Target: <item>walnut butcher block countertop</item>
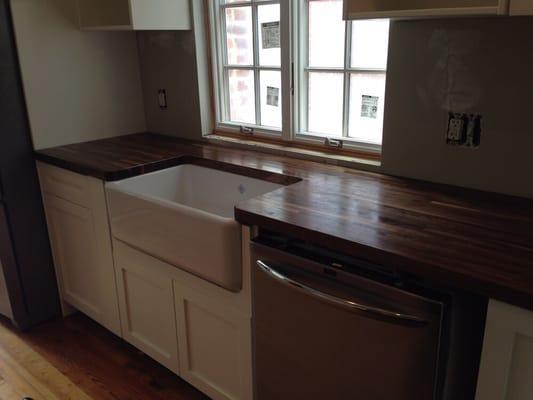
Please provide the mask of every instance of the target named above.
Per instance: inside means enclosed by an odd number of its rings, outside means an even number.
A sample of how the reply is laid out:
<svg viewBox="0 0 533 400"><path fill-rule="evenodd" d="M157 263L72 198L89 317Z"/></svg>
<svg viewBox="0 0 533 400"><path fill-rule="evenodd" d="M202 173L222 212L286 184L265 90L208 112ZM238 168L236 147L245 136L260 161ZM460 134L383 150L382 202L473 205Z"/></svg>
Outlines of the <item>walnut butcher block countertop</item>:
<svg viewBox="0 0 533 400"><path fill-rule="evenodd" d="M76 172L107 180L116 180L185 163L194 163L244 174L288 185L281 189L241 203L235 208L235 217L239 222L278 231L352 255L388 265L414 274L431 282L447 285L533 309L533 201L519 198L394 177L249 151L186 141L147 133L137 134L37 151L36 159Z"/></svg>

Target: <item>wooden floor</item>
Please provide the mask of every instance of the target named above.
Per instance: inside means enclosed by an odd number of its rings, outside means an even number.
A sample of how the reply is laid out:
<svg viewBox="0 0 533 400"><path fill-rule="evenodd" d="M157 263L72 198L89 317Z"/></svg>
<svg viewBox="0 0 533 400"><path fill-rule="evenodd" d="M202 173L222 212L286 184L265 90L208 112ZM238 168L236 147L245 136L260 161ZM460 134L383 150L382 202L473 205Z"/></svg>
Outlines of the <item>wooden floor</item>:
<svg viewBox="0 0 533 400"><path fill-rule="evenodd" d="M26 396L38 400L61 400L65 399L82 400L195 400L208 398L166 369L81 314L75 314L65 319L46 323L26 333L17 333L7 319L0 319L0 400L20 400Z"/></svg>

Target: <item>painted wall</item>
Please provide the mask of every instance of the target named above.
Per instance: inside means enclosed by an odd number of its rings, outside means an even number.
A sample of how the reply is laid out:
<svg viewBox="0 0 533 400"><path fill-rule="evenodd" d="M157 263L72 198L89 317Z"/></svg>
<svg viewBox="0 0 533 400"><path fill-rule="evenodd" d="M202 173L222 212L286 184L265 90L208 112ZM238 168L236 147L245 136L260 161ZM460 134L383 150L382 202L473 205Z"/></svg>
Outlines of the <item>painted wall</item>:
<svg viewBox="0 0 533 400"><path fill-rule="evenodd" d="M203 134L213 133L213 105L211 95L211 82L210 57L205 5L204 1L192 1L191 6L191 18L193 30L185 31L146 31L137 33L147 124L149 131L180 137L197 140L201 139ZM158 93L159 89L166 89L168 109L161 109L158 104Z"/></svg>
<svg viewBox="0 0 533 400"><path fill-rule="evenodd" d="M383 151L383 171L391 174L528 197L533 197L533 53L533 18L438 19L425 21L401 21L392 23L388 72ZM444 142L449 110L483 114L481 147L475 150L450 147Z"/></svg>
<svg viewBox="0 0 533 400"><path fill-rule="evenodd" d="M136 37L134 32L80 32L77 26L76 2L72 0L11 0L19 54L34 145L36 149L109 137L146 130Z"/></svg>
<svg viewBox="0 0 533 400"><path fill-rule="evenodd" d="M137 33L147 127L148 131L191 139L201 139L201 127L197 72L196 68L194 35L192 31L144 31ZM165 89L167 94L167 109L160 109L158 102L158 89Z"/></svg>

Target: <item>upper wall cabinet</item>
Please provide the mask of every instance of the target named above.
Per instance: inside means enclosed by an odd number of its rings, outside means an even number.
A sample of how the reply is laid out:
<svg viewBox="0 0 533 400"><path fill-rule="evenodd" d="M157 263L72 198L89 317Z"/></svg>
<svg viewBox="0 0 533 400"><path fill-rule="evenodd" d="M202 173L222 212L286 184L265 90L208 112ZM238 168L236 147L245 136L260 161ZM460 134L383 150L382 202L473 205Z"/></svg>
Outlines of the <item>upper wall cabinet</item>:
<svg viewBox="0 0 533 400"><path fill-rule="evenodd" d="M465 15L504 15L509 13L509 0L344 0L344 7L345 19L388 18L414 18L444 16ZM512 0L517 2L530 3L531 5L532 0Z"/></svg>
<svg viewBox="0 0 533 400"><path fill-rule="evenodd" d="M511 0L510 3L510 15L533 15L533 0Z"/></svg>
<svg viewBox="0 0 533 400"><path fill-rule="evenodd" d="M191 29L190 5L189 0L78 0L79 16L79 20L81 29L92 30L187 30Z"/></svg>

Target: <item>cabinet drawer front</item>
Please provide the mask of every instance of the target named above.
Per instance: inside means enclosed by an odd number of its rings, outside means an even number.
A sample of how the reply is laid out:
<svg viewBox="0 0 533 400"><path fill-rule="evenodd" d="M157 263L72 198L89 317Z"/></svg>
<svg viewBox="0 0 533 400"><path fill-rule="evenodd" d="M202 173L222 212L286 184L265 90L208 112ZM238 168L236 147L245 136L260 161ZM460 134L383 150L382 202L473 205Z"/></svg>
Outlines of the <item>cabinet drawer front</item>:
<svg viewBox="0 0 533 400"><path fill-rule="evenodd" d="M37 164L42 191L45 193L53 195L73 203L90 208L90 197L88 181L87 177L73 172L38 162Z"/></svg>

